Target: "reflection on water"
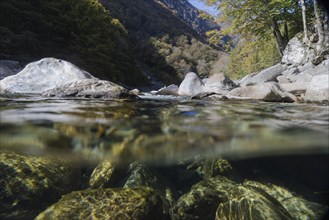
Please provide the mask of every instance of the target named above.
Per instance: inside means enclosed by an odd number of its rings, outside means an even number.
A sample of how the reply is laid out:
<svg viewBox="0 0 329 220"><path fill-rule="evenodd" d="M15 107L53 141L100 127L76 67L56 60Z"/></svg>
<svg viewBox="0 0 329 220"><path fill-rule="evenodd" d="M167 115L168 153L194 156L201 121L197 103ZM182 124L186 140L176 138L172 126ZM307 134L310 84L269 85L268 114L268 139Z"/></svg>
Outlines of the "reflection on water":
<svg viewBox="0 0 329 220"><path fill-rule="evenodd" d="M157 164L167 164L197 155L217 155L235 159L251 158L260 156L315 153L328 153L329 113L329 107L311 104L299 104L248 102L214 102L169 98L160 99L149 96L145 100L133 101L77 100L70 100L35 98L1 98L0 116L1 124L0 144L1 148L7 148L25 152L31 154L55 154L80 160L90 160L106 158L110 158L124 163L133 161L137 159Z"/></svg>

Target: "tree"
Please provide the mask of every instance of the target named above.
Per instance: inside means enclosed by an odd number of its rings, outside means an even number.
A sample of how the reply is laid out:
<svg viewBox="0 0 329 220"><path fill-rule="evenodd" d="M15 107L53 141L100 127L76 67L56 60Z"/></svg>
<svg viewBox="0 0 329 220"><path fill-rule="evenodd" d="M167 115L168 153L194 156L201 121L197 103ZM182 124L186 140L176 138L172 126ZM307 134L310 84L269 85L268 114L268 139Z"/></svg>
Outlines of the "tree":
<svg viewBox="0 0 329 220"><path fill-rule="evenodd" d="M262 38L267 37L270 33L275 39L278 51L281 57L291 35L296 33L289 33L290 27L296 25L300 10L297 0L220 0L203 0L207 3L212 5L216 4L221 12L219 20L221 22L227 20L231 20L231 26L221 31L224 35L228 34L233 35L238 35L241 37L250 38L250 36L260 37Z"/></svg>

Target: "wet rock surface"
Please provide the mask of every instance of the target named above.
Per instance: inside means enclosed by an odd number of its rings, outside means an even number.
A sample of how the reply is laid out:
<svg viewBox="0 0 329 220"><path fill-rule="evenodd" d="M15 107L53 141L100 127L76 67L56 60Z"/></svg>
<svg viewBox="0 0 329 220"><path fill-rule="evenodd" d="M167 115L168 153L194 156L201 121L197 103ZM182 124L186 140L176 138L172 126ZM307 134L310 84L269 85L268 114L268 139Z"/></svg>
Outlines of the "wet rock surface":
<svg viewBox="0 0 329 220"><path fill-rule="evenodd" d="M273 198L263 191L249 186L242 186L240 185L230 191L227 196L227 201L219 204L219 206L216 212L216 220L225 219L237 220L244 219L293 219L287 211L283 208L281 204Z"/></svg>
<svg viewBox="0 0 329 220"><path fill-rule="evenodd" d="M64 196L56 203L37 216L36 220L45 219L141 219L150 220L163 218L162 202L160 197L155 190L147 187L138 187L140 188L116 189L96 189L73 192Z"/></svg>
<svg viewBox="0 0 329 220"><path fill-rule="evenodd" d="M15 153L4 152L0 152L0 208L0 219L19 219L34 218L37 214L48 206L55 202L64 194L68 193L74 189L79 183L77 172L73 167L63 161L62 161L48 157L40 157L19 155Z"/></svg>

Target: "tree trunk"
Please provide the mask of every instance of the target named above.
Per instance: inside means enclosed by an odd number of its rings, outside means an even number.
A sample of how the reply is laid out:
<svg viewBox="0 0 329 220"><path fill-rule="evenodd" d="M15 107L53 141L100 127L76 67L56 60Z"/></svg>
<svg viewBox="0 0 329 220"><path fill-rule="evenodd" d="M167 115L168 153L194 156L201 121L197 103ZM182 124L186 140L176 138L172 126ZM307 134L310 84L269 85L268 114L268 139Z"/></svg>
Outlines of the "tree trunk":
<svg viewBox="0 0 329 220"><path fill-rule="evenodd" d="M277 22L273 17L272 19L272 28L273 34L276 40L276 43L277 49L281 57L283 56L283 53L285 48L287 44L287 43L281 33L279 26Z"/></svg>
<svg viewBox="0 0 329 220"><path fill-rule="evenodd" d="M308 32L307 25L306 11L305 0L301 0L302 12L303 25L304 33L304 40L303 38L304 43L309 44Z"/></svg>
<svg viewBox="0 0 329 220"><path fill-rule="evenodd" d="M317 32L318 32L319 39L317 43L318 50L322 50L320 49L323 48L324 41L325 35L324 30L322 24L323 19L320 17L319 12L319 8L317 0L313 0L314 8L314 13L316 20L316 24L315 24Z"/></svg>

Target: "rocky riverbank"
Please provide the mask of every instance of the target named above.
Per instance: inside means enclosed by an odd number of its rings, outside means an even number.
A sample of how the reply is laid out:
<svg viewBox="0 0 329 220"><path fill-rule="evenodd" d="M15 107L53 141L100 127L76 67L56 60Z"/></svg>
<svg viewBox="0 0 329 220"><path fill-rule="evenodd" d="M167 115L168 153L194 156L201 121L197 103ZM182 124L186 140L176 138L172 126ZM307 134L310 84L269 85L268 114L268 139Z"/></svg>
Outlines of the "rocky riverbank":
<svg viewBox="0 0 329 220"><path fill-rule="evenodd" d="M309 50L305 47L298 37L294 37L288 44L281 62L258 73L248 75L239 80L233 81L222 73L217 73L206 79L202 79L195 73L191 72L186 74L185 78L180 85L172 85L151 92L156 95L161 95L182 96L200 99L215 100L240 100L253 99L271 102L329 102L329 56L324 54L319 57L312 57ZM46 58L29 64L17 74L20 69L19 65L13 61L0 61L0 79L0 93L10 94L31 95L38 95L54 97L73 97L96 98L114 99L121 98L132 98L139 94L139 90L134 90L130 91L124 87L108 81L97 79L89 73L66 61L53 58Z"/></svg>

